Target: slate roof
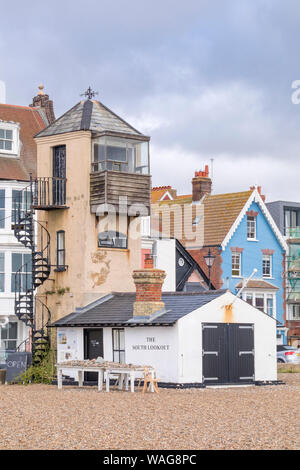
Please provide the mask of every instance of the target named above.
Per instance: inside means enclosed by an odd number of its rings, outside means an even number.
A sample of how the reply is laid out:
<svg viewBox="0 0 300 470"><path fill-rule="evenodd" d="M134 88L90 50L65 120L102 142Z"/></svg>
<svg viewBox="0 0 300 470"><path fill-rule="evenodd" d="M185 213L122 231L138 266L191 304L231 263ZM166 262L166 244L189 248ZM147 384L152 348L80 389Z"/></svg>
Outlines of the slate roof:
<svg viewBox="0 0 300 470"><path fill-rule="evenodd" d="M47 119L43 111L39 108L5 104L0 103L0 120L7 122L20 123L20 154L19 158L8 157L7 154L0 154L0 179L7 180L12 180L29 181L30 177L29 175L31 172L34 178L36 175L36 163L37 155L36 144L33 137L36 133L45 128L48 123Z"/></svg>
<svg viewBox="0 0 300 470"><path fill-rule="evenodd" d="M142 134L100 102L95 100L83 100L78 103L68 111L52 123L45 129L37 134L36 137L42 137L65 133L83 130L89 130L93 132L103 132L108 131L116 133L127 134L131 135L142 136Z"/></svg>
<svg viewBox="0 0 300 470"><path fill-rule="evenodd" d="M155 314L150 322L140 323L126 323L133 318L133 305L136 297L136 293L112 293L85 307L76 311L53 323L52 327L65 326L132 326L158 326L160 325L171 326L178 320L189 313L201 307L224 294L227 290L220 290L218 291L213 291L186 293L177 292L163 293L162 299L165 304L165 308L166 312L155 318Z"/></svg>

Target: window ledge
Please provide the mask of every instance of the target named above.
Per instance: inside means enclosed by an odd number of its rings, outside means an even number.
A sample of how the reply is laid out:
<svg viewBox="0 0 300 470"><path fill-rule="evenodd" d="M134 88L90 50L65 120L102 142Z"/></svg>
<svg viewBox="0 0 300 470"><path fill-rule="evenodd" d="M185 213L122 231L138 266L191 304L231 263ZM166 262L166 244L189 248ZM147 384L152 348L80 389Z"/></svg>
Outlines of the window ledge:
<svg viewBox="0 0 300 470"><path fill-rule="evenodd" d="M127 248L121 248L105 247L101 247L103 246L99 247L98 246L97 250L101 250L117 252L128 252L131 251Z"/></svg>
<svg viewBox="0 0 300 470"><path fill-rule="evenodd" d="M230 277L235 278L242 279L242 275L233 275Z"/></svg>
<svg viewBox="0 0 300 470"><path fill-rule="evenodd" d="M259 240L258 239L248 238L247 237L247 241L255 242L259 242Z"/></svg>
<svg viewBox="0 0 300 470"><path fill-rule="evenodd" d="M54 272L64 272L66 271L68 266L64 266L62 267L58 267L54 269Z"/></svg>

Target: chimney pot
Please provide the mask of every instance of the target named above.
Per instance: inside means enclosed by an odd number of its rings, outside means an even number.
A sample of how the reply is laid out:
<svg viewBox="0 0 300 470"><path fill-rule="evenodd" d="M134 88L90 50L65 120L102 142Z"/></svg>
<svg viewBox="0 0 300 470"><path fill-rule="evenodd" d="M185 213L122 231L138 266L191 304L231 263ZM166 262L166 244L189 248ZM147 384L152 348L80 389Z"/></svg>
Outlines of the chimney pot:
<svg viewBox="0 0 300 470"><path fill-rule="evenodd" d="M146 254L145 255L144 264L144 268L153 269L153 258L150 253L149 255L148 253Z"/></svg>

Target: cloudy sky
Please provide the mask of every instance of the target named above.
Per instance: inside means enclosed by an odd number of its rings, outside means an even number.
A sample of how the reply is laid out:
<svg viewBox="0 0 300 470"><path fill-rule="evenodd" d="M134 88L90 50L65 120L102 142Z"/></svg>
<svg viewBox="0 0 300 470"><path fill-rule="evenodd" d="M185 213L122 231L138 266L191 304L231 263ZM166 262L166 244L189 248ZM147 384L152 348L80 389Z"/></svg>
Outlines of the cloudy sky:
<svg viewBox="0 0 300 470"><path fill-rule="evenodd" d="M195 170L200 170L213 159L213 189L215 193L244 190L256 183L261 185L268 201L280 199L300 201L300 104L292 103L292 83L300 78L300 4L298 0L134 0L87 0L83 2L65 0L46 2L32 0L9 2L1 2L0 55L0 80L5 81L7 91L6 102L14 104L29 104L41 81L54 101L57 117L79 101L80 95L90 85L99 92L98 99L126 119L141 131L151 136L151 154L153 185L172 185L181 193L191 192L191 179Z"/></svg>

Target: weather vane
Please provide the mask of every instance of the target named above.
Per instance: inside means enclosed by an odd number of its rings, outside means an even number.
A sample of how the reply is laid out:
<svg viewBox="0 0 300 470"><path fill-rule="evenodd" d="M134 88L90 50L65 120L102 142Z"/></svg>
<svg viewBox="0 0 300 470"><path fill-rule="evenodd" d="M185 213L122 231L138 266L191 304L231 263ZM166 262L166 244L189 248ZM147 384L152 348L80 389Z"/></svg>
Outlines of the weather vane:
<svg viewBox="0 0 300 470"><path fill-rule="evenodd" d="M86 92L80 95L80 96L84 96L88 98L89 99L91 99L95 97L98 93L98 92L91 91L93 90L91 88L90 85Z"/></svg>

